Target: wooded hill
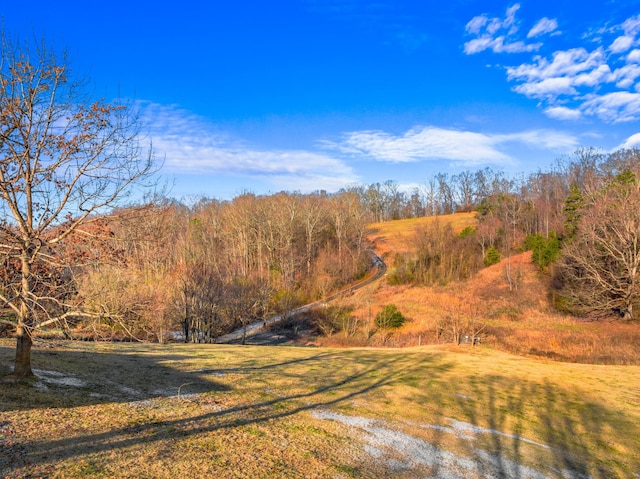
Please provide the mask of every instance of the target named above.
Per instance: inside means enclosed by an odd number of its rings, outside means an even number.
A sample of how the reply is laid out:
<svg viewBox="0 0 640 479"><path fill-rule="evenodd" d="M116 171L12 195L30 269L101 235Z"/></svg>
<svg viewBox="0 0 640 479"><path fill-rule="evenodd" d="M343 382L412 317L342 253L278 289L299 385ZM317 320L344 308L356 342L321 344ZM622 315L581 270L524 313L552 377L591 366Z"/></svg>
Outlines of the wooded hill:
<svg viewBox="0 0 640 479"><path fill-rule="evenodd" d="M420 286L447 285L474 277L483 269L506 259L501 270L508 289L522 291L523 250L532 250L531 260L547 277L545 289L553 298L552 305L562 312L595 319L632 319L638 296L637 268L640 264L640 188L636 175L640 174L640 150L629 150L605 154L593 149L581 149L549 170L514 179L492 169L435 175L420 188L404 193L395 182L354 187L335 193L282 193L266 196L245 193L228 202L206 198L187 204L161 197L144 206L121 209L114 216L96 217L46 253L56 259L35 267L35 287L41 300L41 324L57 334L98 339L125 338L163 341L169 339L208 342L246 322L286 312L303 303L319 299L361 277L369 266L367 225L401 219L436 217L455 212L470 212L461 228L447 221L432 221L415 231L409 242L416 247L409 251L397 245L385 255L394 268L387 278L389 284ZM19 279L19 262L6 254L0 289L9 293ZM81 314L57 315L65 320L46 324L52 310L71 307ZM12 324L11 312L5 309L3 323Z"/></svg>

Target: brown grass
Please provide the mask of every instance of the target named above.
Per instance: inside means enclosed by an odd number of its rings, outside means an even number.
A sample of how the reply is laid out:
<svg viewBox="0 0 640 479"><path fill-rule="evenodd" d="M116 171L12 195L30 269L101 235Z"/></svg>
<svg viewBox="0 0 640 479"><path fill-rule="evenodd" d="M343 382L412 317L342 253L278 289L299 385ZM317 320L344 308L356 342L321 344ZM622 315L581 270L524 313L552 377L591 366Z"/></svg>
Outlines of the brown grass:
<svg viewBox="0 0 640 479"><path fill-rule="evenodd" d="M346 349L188 345L63 343L34 350L34 364L40 379L31 384L3 383L0 392L0 477L196 478L203 477L236 478L324 478L329 477L408 478L437 476L438 470L415 461L432 446L461 458L478 460L478 450L492 454L495 464L503 464L499 477L510 477L509 460L556 479L566 470L596 478L629 478L640 468L640 404L639 367L630 366L591 366L522 358L486 348L437 346L403 349ZM392 430L396 441L411 437L409 457L376 442L368 432L314 416L314 411L330 411L349 417L355 416L379 421L375 427ZM0 368L7 365L12 355L12 343L0 339Z"/></svg>
<svg viewBox="0 0 640 479"><path fill-rule="evenodd" d="M476 213L458 213L458 214L398 220L371 224L367 229L367 236L377 253L381 256L386 257L390 254L401 253L412 251L415 244L414 238L417 231L436 220L445 224L450 222L455 232L461 232L466 226L471 226L475 227L477 223L476 217Z"/></svg>
<svg viewBox="0 0 640 479"><path fill-rule="evenodd" d="M354 318L361 326L355 334L338 333L331 337L317 339L318 344L328 346L411 346L440 343L449 339L438 334L438 327L446 318L457 317L464 321L476 321L476 327L485 327L482 333L485 344L512 353L567 361L600 364L640 364L640 324L615 321L590 321L565 315L556 311L550 301L549 277L537 269L531 262L530 251L505 259L498 264L482 270L470 280L441 287L390 286L382 282L364 289L345 299L343 304L353 309ZM411 251L412 239L418 226L434 219L407 220L371 225L370 239L389 261L393 251ZM406 325L396 332L375 331L372 320L385 304L395 303L409 320ZM450 221L460 230L474 221L472 214L441 216L439 221ZM517 281L510 286L506 274L507 263Z"/></svg>

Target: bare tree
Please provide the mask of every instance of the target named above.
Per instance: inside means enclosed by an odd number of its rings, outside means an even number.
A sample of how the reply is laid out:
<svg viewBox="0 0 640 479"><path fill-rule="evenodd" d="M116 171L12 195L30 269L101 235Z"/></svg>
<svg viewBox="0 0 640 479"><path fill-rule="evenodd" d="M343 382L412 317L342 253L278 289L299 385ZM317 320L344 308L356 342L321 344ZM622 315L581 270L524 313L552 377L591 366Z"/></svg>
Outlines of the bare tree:
<svg viewBox="0 0 640 479"><path fill-rule="evenodd" d="M575 236L563 247L563 262L560 272L563 285L562 293L571 308L583 313L618 314L625 319L633 319L633 306L640 301L640 185L634 174L628 171L621 174L609 185L601 189L583 208Z"/></svg>
<svg viewBox="0 0 640 479"><path fill-rule="evenodd" d="M5 262L17 265L16 274L5 278L0 287L0 304L12 311L12 318L2 317L15 326L17 339L14 375L20 377L32 376L31 365L32 334L38 328L58 322L79 312L77 305L67 301L69 295L51 287L52 277L71 271L56 254L56 247L113 207L130 192L133 185L139 184L153 172L152 150L142 147L136 118L122 103L109 104L102 101L92 102L82 94L83 84L72 79L66 56L59 56L42 43L34 47L27 43L11 42L4 34L1 39L0 85L0 251Z"/></svg>
<svg viewBox="0 0 640 479"><path fill-rule="evenodd" d="M454 185L454 190L457 197L457 206L456 211L468 212L473 210L474 204L474 175L470 170L465 170L454 176L451 179Z"/></svg>
<svg viewBox="0 0 640 479"><path fill-rule="evenodd" d="M325 213L323 206L323 197L316 195L307 195L302 202L302 219L304 228L305 236L306 268L307 275L311 275L312 260L314 259L318 245L317 238L326 224L323 222Z"/></svg>
<svg viewBox="0 0 640 479"><path fill-rule="evenodd" d="M454 212L455 204L452 190L449 177L447 173L438 173L435 177L438 184L438 200L441 210L442 214L450 214Z"/></svg>

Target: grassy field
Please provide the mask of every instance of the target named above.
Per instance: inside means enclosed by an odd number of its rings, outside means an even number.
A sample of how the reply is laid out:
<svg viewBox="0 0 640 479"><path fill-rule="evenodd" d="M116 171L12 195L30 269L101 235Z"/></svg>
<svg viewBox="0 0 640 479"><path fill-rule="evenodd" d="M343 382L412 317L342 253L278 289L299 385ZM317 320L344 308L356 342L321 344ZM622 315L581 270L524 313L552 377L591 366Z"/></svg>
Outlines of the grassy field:
<svg viewBox="0 0 640 479"><path fill-rule="evenodd" d="M62 343L37 346L33 358L37 379L29 384L0 383L0 477L65 477L173 478L178 477L261 478L509 477L528 478L637 478L640 473L640 366L598 366L563 363L517 357L482 346L477 348L436 346L404 349L349 349L189 345ZM7 373L13 354L13 342L0 339L0 374Z"/></svg>
<svg viewBox="0 0 640 479"><path fill-rule="evenodd" d="M434 221L441 221L443 225L450 222L455 232L459 232L468 226L475 227L477 223L475 211L468 213L462 213L446 215L415 218L375 223L368 226L367 231L367 237L372 242L377 253L387 259L395 253L405 253L413 250L415 243L414 236L420 229Z"/></svg>

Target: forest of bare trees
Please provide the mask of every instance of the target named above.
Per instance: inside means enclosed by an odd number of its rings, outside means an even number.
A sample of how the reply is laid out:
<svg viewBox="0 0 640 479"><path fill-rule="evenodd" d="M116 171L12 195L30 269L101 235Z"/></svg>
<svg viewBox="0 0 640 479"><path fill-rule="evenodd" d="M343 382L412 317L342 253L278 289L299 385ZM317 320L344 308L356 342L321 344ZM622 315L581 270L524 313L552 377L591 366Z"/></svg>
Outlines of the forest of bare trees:
<svg viewBox="0 0 640 479"><path fill-rule="evenodd" d="M251 321L290 311L306 301L319 299L338 287L354 280L366 271L369 259L363 249L364 232L368 221L361 204L350 191L335 195L284 193L262 197L247 193L229 201L202 199L189 207L174 201L166 200L136 215L126 215L109 222L110 231L118 241L123 261L100 261L86 270L79 292L96 315L91 330L97 335L130 334L135 337L162 340L168 332L181 331L185 341L214 342L218 336Z"/></svg>

